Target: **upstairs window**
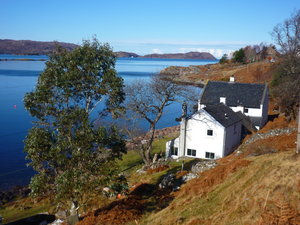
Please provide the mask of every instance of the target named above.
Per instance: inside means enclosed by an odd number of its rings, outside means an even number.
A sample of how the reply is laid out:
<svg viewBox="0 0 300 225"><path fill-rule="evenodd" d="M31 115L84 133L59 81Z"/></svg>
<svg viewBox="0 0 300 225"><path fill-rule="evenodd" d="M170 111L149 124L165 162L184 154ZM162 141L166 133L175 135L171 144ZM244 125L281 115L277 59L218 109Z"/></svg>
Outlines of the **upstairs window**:
<svg viewBox="0 0 300 225"><path fill-rule="evenodd" d="M205 154L205 158L210 159L215 159L215 153L210 152L206 152Z"/></svg>
<svg viewBox="0 0 300 225"><path fill-rule="evenodd" d="M213 136L213 130L207 130L207 135L209 136Z"/></svg>
<svg viewBox="0 0 300 225"><path fill-rule="evenodd" d="M171 147L171 155L176 155L177 157L178 153L178 148L176 147Z"/></svg>
<svg viewBox="0 0 300 225"><path fill-rule="evenodd" d="M192 149L187 149L187 155L190 156L196 156L196 150Z"/></svg>
<svg viewBox="0 0 300 225"><path fill-rule="evenodd" d="M248 111L248 108L244 108L244 113L248 113L249 109Z"/></svg>

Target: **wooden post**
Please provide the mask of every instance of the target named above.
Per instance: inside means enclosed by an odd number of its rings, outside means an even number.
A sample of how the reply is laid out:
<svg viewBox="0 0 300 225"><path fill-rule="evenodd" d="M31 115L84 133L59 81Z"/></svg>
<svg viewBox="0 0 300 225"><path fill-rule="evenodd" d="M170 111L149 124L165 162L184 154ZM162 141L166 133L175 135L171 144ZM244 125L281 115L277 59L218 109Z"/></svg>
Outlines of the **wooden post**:
<svg viewBox="0 0 300 225"><path fill-rule="evenodd" d="M298 115L298 127L297 142L296 153L299 154L300 152L300 104L299 102Z"/></svg>

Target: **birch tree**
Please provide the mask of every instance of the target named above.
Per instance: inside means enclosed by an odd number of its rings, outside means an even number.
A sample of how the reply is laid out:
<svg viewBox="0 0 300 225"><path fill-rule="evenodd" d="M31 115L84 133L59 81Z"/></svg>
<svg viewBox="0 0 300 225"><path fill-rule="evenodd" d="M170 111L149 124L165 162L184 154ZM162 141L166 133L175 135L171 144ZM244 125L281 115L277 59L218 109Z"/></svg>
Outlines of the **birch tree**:
<svg viewBox="0 0 300 225"><path fill-rule="evenodd" d="M161 118L165 111L166 107L175 102L180 100L184 96L186 97L188 92L187 88L176 84L173 76L164 77L161 75L153 76L149 82L145 81L141 81L135 82L127 86L125 90L126 94L126 108L132 112L131 116L135 115L140 118L146 121L149 124L147 136L145 134L146 142L141 146L140 151L141 155L144 162L147 165L151 164L152 160L151 152L154 139L155 135L155 131L157 124ZM193 93L188 93L194 97Z"/></svg>

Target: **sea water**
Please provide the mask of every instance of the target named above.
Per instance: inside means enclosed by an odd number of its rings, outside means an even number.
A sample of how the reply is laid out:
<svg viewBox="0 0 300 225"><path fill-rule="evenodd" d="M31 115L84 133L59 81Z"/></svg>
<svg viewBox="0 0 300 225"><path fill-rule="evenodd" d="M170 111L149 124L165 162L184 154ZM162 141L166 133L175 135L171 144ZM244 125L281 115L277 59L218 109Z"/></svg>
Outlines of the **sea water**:
<svg viewBox="0 0 300 225"><path fill-rule="evenodd" d="M28 130L32 125L33 119L24 108L23 103L24 93L33 91L39 75L45 67L45 61L0 61L0 190L4 190L17 185L27 185L33 173L32 169L26 166L25 154L23 151L24 145L23 141L25 138ZM140 79L145 80L149 80L152 76L168 66L178 66L201 65L212 63L216 63L216 61L200 60L161 59L126 58L118 58L116 65L116 69L119 75L124 79L125 85ZM175 118L180 116L181 110L181 104L175 103L168 108L156 127L160 128L177 125ZM0 59L30 58L36 60L47 60L47 56L28 56L0 55ZM142 121L141 126L146 129L148 124Z"/></svg>

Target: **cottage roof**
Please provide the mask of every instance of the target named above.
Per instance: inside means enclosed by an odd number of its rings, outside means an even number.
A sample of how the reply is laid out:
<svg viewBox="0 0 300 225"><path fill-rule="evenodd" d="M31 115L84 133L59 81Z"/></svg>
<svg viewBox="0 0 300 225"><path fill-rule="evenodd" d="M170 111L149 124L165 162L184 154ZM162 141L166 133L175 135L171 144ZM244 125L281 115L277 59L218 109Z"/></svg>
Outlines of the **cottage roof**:
<svg viewBox="0 0 300 225"><path fill-rule="evenodd" d="M218 103L220 104L212 105L208 105L204 108L202 109L204 110L209 114L224 127L228 127L242 120L241 119L232 109L222 103Z"/></svg>
<svg viewBox="0 0 300 225"><path fill-rule="evenodd" d="M204 89L200 100L200 104L211 105L218 104L220 101L220 97L226 97L226 105L231 106L229 107L236 106L241 106L249 108L260 108L260 104L262 104L263 99L267 85L263 84L241 83L231 82L209 81Z"/></svg>

